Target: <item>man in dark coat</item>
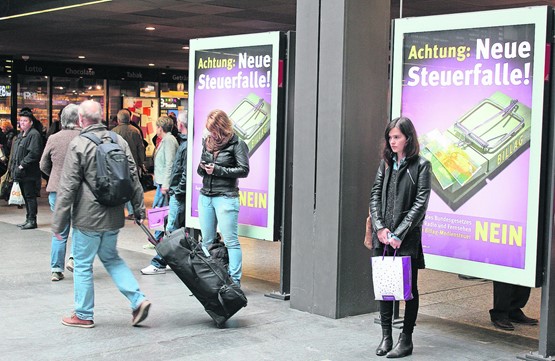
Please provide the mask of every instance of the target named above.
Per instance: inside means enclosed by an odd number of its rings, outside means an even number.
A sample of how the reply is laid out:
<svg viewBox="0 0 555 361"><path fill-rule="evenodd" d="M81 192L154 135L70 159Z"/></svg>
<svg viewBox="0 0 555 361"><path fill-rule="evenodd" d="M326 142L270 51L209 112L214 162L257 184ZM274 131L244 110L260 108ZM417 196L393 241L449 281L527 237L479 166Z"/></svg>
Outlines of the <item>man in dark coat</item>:
<svg viewBox="0 0 555 361"><path fill-rule="evenodd" d="M41 178L41 174L39 164L43 148L43 141L42 136L39 131L35 128L34 123L38 122L29 110L22 110L19 114L19 125L22 132L16 146L12 151L12 157L14 157L11 170L14 180L19 183L25 201L26 211L26 221L18 226L23 230L37 228L37 196L39 195L40 189L37 185Z"/></svg>

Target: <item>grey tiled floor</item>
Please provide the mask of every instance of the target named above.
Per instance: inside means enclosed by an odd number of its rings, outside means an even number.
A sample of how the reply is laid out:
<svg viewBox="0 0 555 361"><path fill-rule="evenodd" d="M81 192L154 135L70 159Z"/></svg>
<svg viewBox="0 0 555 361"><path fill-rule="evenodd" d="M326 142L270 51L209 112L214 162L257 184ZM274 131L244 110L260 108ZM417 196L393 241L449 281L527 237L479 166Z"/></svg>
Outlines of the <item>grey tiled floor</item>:
<svg viewBox="0 0 555 361"><path fill-rule="evenodd" d="M198 303L172 272L157 276L141 276L138 270L148 264L155 251L142 249L146 241L139 228L129 223L120 234L120 253L134 272L143 290L153 303L151 314L140 328L130 327L131 314L126 299L120 295L101 265L95 263L95 328L86 330L65 327L60 324L61 316L70 312L72 307L72 275L66 271L66 279L56 283L50 281L49 267L50 239L49 231L51 215L44 198L40 198L39 230L21 231L13 225L24 219L24 211L0 201L0 232L3 236L2 261L0 269L0 360L75 360L83 357L89 360L113 359L150 360L354 360L381 359L373 354L381 333L374 321L376 313L334 320L291 309L288 302L268 298L263 294L278 290L279 243L243 239L245 274L243 285L250 304L232 318L223 329L217 329ZM420 276L421 310L414 338L415 348L412 360L514 360L516 356L537 349L538 327L520 326L513 332L500 332L490 325L487 311L491 305L492 282L459 280L458 276L426 269ZM525 312L530 316L539 317L539 290L534 290ZM151 200L153 194L147 194L147 200Z"/></svg>

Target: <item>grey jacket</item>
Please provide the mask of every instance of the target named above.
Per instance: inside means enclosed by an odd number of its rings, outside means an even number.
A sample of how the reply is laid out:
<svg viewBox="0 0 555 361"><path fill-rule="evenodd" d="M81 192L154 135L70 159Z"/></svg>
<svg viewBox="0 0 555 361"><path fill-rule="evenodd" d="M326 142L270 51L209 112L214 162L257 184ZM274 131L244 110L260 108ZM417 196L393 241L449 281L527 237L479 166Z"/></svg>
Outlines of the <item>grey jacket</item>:
<svg viewBox="0 0 555 361"><path fill-rule="evenodd" d="M72 140L67 149L67 153L64 163L63 172L57 192L57 196L52 227L53 233L60 233L66 226L70 215L74 227L86 231L100 232L117 230L124 226L124 204L112 207L105 206L97 202L88 184L94 187L96 174L96 163L95 159L96 145L91 141L78 135ZM127 154L130 167L130 171L133 182L134 194L131 202L134 209L134 214L144 219L146 215L143 190L137 175L137 170L128 144L118 135L118 143ZM100 124L94 124L83 129L81 133L92 132L100 138L109 136L104 125Z"/></svg>
<svg viewBox="0 0 555 361"><path fill-rule="evenodd" d="M68 145L72 139L79 135L81 129L64 129L56 133L51 135L48 139L40 161L40 170L50 177L46 188L47 192L57 192L58 185L62 174L64 172L63 167L65 158L67 153Z"/></svg>

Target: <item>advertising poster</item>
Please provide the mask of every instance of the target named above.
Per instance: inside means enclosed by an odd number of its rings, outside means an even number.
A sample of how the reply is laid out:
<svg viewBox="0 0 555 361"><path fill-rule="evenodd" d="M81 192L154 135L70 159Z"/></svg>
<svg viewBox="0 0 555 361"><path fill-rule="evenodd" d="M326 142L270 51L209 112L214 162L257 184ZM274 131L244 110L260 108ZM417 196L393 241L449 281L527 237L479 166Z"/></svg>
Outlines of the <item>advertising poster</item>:
<svg viewBox="0 0 555 361"><path fill-rule="evenodd" d="M547 7L532 8L396 20L392 91L392 116L407 116L413 121L418 132L422 155L432 163L432 192L423 230L423 243L427 267L511 283L534 286L536 269L543 98L545 76Z"/></svg>
<svg viewBox="0 0 555 361"><path fill-rule="evenodd" d="M199 191L202 186L202 177L197 174L202 148L202 142L207 116L213 109L221 109L229 115L234 124L235 133L246 143L249 149L249 158L250 172L248 178L239 178L240 200L239 223L239 235L268 240L273 240L274 220L276 134L279 63L279 32L192 40L190 44L189 131L188 172L187 223L188 227L199 228L198 215L198 201Z"/></svg>
<svg viewBox="0 0 555 361"><path fill-rule="evenodd" d="M131 120L141 126L145 140L149 143L146 148L146 157L152 157L154 153L155 147L151 139L156 135L156 122L159 113L158 106L158 99L134 97L123 97L123 108L128 108L131 112Z"/></svg>

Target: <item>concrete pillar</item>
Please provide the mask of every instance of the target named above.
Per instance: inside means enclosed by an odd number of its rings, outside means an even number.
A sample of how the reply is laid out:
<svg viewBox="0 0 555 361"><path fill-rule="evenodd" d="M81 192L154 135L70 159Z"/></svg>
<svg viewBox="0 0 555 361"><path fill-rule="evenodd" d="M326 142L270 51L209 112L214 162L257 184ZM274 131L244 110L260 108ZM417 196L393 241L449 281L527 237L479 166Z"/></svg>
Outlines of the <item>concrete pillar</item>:
<svg viewBox="0 0 555 361"><path fill-rule="evenodd" d="M368 211L369 192L377 169L382 136L388 116L388 72L390 17L390 0L361 1L357 0L297 0L297 35L295 79L293 173L291 284L291 307L332 318L337 318L375 311L378 305L373 301L370 266L370 253L363 245L365 222Z"/></svg>

